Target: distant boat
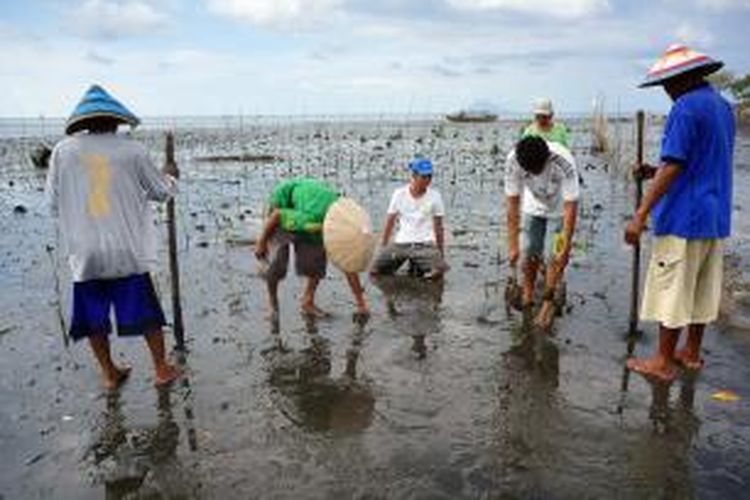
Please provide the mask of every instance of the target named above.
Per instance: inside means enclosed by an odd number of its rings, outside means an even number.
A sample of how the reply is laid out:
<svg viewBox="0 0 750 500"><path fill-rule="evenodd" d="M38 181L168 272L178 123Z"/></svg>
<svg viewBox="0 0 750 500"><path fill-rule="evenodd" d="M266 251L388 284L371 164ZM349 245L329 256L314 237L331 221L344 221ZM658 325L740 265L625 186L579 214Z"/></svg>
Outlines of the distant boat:
<svg viewBox="0 0 750 500"><path fill-rule="evenodd" d="M481 111L459 111L459 112L446 115L446 119L451 122L466 123L487 123L496 121L498 117L497 115L489 112Z"/></svg>

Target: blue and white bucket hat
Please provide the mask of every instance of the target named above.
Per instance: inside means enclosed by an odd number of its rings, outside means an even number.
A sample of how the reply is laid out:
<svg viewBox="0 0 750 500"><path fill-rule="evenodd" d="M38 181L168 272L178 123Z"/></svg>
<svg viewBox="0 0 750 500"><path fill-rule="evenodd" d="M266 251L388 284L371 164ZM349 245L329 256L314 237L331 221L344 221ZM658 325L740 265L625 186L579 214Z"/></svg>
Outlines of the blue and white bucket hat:
<svg viewBox="0 0 750 500"><path fill-rule="evenodd" d="M118 101L99 85L92 85L87 91L68 119L66 124L65 133L69 135L86 128L86 121L95 118L105 117L114 119L122 123L135 127L141 122L134 114Z"/></svg>

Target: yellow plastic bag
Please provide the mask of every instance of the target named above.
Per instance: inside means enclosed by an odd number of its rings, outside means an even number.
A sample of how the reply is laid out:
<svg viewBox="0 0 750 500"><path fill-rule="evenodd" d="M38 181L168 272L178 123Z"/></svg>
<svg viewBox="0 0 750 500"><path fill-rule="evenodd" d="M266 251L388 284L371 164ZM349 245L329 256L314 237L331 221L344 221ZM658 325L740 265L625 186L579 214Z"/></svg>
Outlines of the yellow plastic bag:
<svg viewBox="0 0 750 500"><path fill-rule="evenodd" d="M713 393L711 396L712 399L723 402L736 402L740 400L740 398L737 394L732 391L728 390L720 390Z"/></svg>

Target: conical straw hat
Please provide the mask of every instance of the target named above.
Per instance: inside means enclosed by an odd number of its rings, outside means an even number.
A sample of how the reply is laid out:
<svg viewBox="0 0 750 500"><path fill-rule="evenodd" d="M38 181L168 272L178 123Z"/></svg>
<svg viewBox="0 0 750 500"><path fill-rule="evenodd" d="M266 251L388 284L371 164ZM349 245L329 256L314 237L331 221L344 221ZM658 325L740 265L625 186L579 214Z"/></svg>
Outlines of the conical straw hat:
<svg viewBox="0 0 750 500"><path fill-rule="evenodd" d="M342 197L331 206L326 215L323 226L323 239L327 255L334 265L345 272L361 272L367 269L372 258L377 238L373 232L369 215L353 199Z"/></svg>
<svg viewBox="0 0 750 500"><path fill-rule="evenodd" d="M667 80L688 72L699 72L703 75L707 75L716 71L723 66L723 62L715 60L704 54L693 50L682 44L672 44L667 49L650 69L644 82L640 84L640 87L645 87L663 84Z"/></svg>
<svg viewBox="0 0 750 500"><path fill-rule="evenodd" d="M134 127L138 125L140 121L134 114L99 85L92 85L87 91L67 121L65 133L69 135L84 128L88 120L104 117L111 118Z"/></svg>

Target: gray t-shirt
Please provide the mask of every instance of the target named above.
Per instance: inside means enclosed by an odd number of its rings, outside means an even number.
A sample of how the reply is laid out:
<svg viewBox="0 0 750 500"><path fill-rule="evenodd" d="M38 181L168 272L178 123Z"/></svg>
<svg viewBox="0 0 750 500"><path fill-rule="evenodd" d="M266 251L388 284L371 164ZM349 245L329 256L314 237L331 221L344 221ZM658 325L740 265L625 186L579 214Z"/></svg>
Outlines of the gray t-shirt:
<svg viewBox="0 0 750 500"><path fill-rule="evenodd" d="M58 218L63 249L68 255L74 281L122 277L148 272L156 257L155 232L148 201L166 201L176 193L176 181L158 171L142 145L127 135L110 134L81 134L64 139L57 144L52 152L46 190L52 212Z"/></svg>

